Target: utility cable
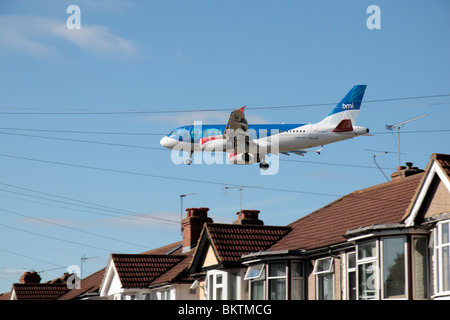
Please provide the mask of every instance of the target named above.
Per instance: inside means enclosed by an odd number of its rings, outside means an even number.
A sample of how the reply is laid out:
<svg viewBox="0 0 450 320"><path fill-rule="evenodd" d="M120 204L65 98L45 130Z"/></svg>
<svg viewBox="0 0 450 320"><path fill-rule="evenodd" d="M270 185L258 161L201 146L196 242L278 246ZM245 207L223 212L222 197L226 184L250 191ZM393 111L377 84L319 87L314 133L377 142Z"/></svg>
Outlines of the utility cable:
<svg viewBox="0 0 450 320"><path fill-rule="evenodd" d="M129 242L115 238L110 237L87 231L71 227L44 219L34 217L16 212L13 211L0 208L0 212L1 211L11 214L24 217L30 219L42 222L60 227L68 229L98 237L100 237L109 240L117 241L122 243L147 249L149 247Z"/></svg>
<svg viewBox="0 0 450 320"><path fill-rule="evenodd" d="M176 110L147 110L143 109L137 110L113 111L95 111L87 112L82 109L84 111L75 112L70 109L72 111L64 112L59 111L57 112L40 112L30 111L24 112L4 111L0 111L0 114L31 115L103 115L126 114L154 114L177 113L207 112L227 111L231 111L235 109L234 107L228 107L226 108L216 108L194 109L190 109L184 110L180 109ZM248 106L247 109L260 110L283 109L300 108L307 107L328 106L337 104L337 101L332 103L324 103L306 104L286 106L277 106L255 107ZM393 98L366 100L363 102L365 103L396 101L422 99L444 97L450 96L450 94L438 94L436 95L431 95L417 96ZM39 108L32 108L35 110Z"/></svg>

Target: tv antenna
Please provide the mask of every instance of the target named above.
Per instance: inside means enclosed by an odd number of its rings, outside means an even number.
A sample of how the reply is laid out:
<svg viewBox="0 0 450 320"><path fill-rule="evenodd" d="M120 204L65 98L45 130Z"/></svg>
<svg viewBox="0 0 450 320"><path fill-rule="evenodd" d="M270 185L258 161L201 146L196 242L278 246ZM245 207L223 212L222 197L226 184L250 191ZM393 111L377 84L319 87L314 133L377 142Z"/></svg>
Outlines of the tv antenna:
<svg viewBox="0 0 450 320"><path fill-rule="evenodd" d="M188 196L195 195L198 193L191 193L189 194L181 194L180 197L180 225L181 235L182 233L182 228L183 212L183 199Z"/></svg>
<svg viewBox="0 0 450 320"><path fill-rule="evenodd" d="M83 279L83 263L87 262L86 261L86 260L99 258L100 257L86 257L85 253L82 258L81 256L80 272L80 280Z"/></svg>
<svg viewBox="0 0 450 320"><path fill-rule="evenodd" d="M428 116L428 114L424 114L424 115L419 116L402 122L397 124L391 125L386 125L386 129L392 131L395 129L397 129L397 140L398 156L399 166L401 165L400 152L400 129L404 127L405 124L421 118L427 116Z"/></svg>
<svg viewBox="0 0 450 320"><path fill-rule="evenodd" d="M243 190L245 189L254 188L258 188L255 186L227 186L226 183L224 183L223 190L226 195L226 189L238 189L240 194L240 209L238 210L242 211L243 195Z"/></svg>
<svg viewBox="0 0 450 320"><path fill-rule="evenodd" d="M388 182L390 181L388 177L386 175L382 169L378 164L376 160L376 157L382 155L389 153L396 153L398 152L387 151L373 150L369 149L365 149L365 151L376 152L378 153L373 155L372 154L373 160L374 162L377 167L382 173Z"/></svg>

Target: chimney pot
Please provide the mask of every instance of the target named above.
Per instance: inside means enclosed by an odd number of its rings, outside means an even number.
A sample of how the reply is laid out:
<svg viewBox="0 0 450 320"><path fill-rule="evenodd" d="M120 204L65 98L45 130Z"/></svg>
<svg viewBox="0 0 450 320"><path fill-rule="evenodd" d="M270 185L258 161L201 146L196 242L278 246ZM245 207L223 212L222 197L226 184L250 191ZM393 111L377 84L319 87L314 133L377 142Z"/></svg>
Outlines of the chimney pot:
<svg viewBox="0 0 450 320"><path fill-rule="evenodd" d="M24 274L20 277L19 282L25 284L39 284L41 279L41 278L37 272L33 271L29 272L24 272Z"/></svg>
<svg viewBox="0 0 450 320"><path fill-rule="evenodd" d="M238 217L236 221L232 224L258 225L264 225L263 221L259 219L259 215L260 211L258 210L242 210L238 212L237 213Z"/></svg>
<svg viewBox="0 0 450 320"><path fill-rule="evenodd" d="M391 178L392 180L396 180L404 178L415 174L423 172L425 170L420 169L417 167L413 167L413 163L411 162L406 162L406 166L399 166L397 169L397 171L391 174Z"/></svg>

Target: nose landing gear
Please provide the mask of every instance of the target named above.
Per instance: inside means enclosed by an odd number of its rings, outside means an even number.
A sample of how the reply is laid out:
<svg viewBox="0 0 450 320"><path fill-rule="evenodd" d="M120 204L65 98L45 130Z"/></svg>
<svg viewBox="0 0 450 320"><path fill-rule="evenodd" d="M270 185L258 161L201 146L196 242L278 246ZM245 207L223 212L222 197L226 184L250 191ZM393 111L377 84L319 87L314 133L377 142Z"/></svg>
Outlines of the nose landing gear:
<svg viewBox="0 0 450 320"><path fill-rule="evenodd" d="M184 162L188 165L191 165L192 163L192 156L193 152L192 150L189 154L189 158Z"/></svg>

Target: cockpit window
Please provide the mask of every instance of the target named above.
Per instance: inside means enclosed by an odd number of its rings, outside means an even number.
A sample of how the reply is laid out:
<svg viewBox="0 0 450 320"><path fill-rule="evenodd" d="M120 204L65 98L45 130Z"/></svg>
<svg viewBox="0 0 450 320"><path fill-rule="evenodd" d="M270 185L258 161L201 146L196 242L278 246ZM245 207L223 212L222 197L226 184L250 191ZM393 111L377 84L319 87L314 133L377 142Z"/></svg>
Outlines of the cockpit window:
<svg viewBox="0 0 450 320"><path fill-rule="evenodd" d="M170 139L171 138L176 139L180 141L187 141L190 139L189 135L189 131L185 128L178 128L174 130L169 134Z"/></svg>

